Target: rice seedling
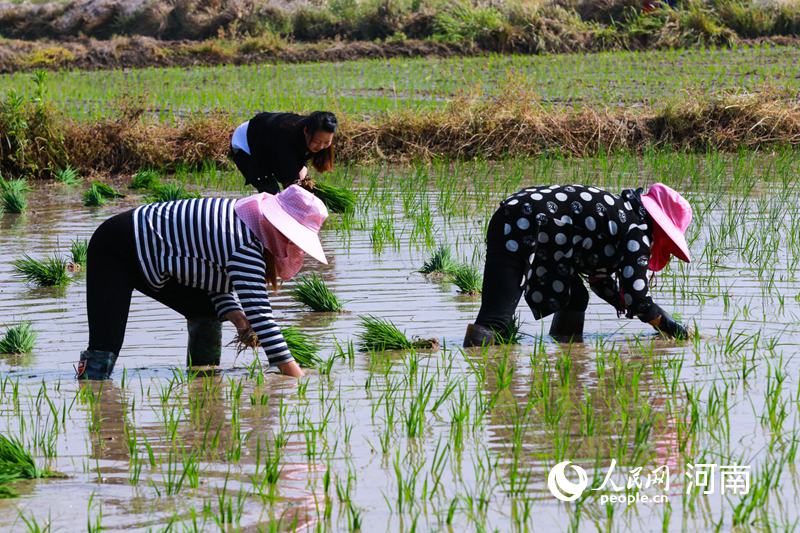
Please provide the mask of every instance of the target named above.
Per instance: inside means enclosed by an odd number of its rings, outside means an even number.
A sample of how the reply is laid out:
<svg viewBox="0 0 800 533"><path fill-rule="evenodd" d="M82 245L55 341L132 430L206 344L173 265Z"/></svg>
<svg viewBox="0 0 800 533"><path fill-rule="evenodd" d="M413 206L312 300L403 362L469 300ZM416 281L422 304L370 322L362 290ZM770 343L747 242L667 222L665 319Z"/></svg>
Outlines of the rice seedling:
<svg viewBox="0 0 800 533"><path fill-rule="evenodd" d="M23 445L19 440L0 434L0 491L0 495L11 496L16 496L15 492L9 488L3 486L15 481L26 479L34 479L48 477L54 475L50 471L43 469L37 467L32 455Z"/></svg>
<svg viewBox="0 0 800 533"><path fill-rule="evenodd" d="M0 197L4 210L13 213L18 214L23 213L26 209L28 204L27 199L27 194L30 190L26 180L19 179L6 180L0 175Z"/></svg>
<svg viewBox="0 0 800 533"><path fill-rule="evenodd" d="M309 306L315 311L326 312L338 312L342 310L343 306L331 289L327 286L322 277L315 273L300 277L291 292L292 297L296 300Z"/></svg>
<svg viewBox="0 0 800 533"><path fill-rule="evenodd" d="M456 285L459 291L463 294L474 296L480 294L482 285L482 275L476 267L467 264L463 264L455 267L450 276L451 281Z"/></svg>
<svg viewBox="0 0 800 533"><path fill-rule="evenodd" d="M437 339L410 339L389 320L369 315L363 315L359 317L361 324L362 330L359 334L361 350L368 351L400 350L421 349L437 349L439 345Z"/></svg>
<svg viewBox="0 0 800 533"><path fill-rule="evenodd" d="M452 257L451 249L445 245L440 245L433 254L423 265L418 272L425 274L451 274L456 270L457 264Z"/></svg>
<svg viewBox="0 0 800 533"><path fill-rule="evenodd" d="M165 202L186 199L198 198L200 195L195 192L188 192L183 184L168 183L157 187L144 199L148 203Z"/></svg>
<svg viewBox="0 0 800 533"><path fill-rule="evenodd" d="M80 175L78 174L77 170L72 167L68 165L62 169L55 172L53 178L63 184L71 186L79 184L81 181Z"/></svg>
<svg viewBox="0 0 800 533"><path fill-rule="evenodd" d="M33 350L37 336L36 332L34 331L30 322L24 322L7 329L5 334L0 341L0 353L7 354L24 354L29 353Z"/></svg>
<svg viewBox="0 0 800 533"><path fill-rule="evenodd" d="M89 189L83 193L84 206L99 206L104 205L106 200L124 197L124 195L115 190L110 186L104 183L95 181L91 183Z"/></svg>
<svg viewBox="0 0 800 533"><path fill-rule="evenodd" d="M67 261L60 257L54 256L42 261L33 258L26 254L22 258L14 261L13 266L18 276L22 278L27 282L42 287L64 287L71 281Z"/></svg>
<svg viewBox="0 0 800 533"><path fill-rule="evenodd" d="M520 330L522 324L520 315L516 314L511 321L506 326L504 329L494 329L494 342L498 344L519 344L522 337Z"/></svg>
<svg viewBox="0 0 800 533"><path fill-rule="evenodd" d="M151 169L145 169L138 172L133 176L129 185L129 189L140 190L138 189L151 190L155 190L162 186L160 179L160 174L158 171Z"/></svg>
<svg viewBox="0 0 800 533"><path fill-rule="evenodd" d="M301 367L310 368L316 368L323 364L323 361L319 355L320 348L312 338L311 336L304 332L300 331L297 327L291 326L282 329L282 333L289 349L295 359Z"/></svg>
<svg viewBox="0 0 800 533"><path fill-rule="evenodd" d="M315 182L313 186L312 191L326 206L331 213L350 213L354 212L356 205L356 201L355 194L350 190L321 182Z"/></svg>
<svg viewBox="0 0 800 533"><path fill-rule="evenodd" d="M85 268L87 261L88 245L88 241L84 239L76 239L72 241L70 249L71 258L71 262L76 265Z"/></svg>

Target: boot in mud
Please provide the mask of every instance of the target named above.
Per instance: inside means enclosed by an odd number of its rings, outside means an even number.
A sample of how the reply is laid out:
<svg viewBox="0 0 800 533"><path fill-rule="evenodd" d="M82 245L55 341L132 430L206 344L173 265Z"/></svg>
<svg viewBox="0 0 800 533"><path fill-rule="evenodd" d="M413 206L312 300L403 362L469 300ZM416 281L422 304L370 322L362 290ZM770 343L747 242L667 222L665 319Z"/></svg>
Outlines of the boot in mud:
<svg viewBox="0 0 800 533"><path fill-rule="evenodd" d="M486 346L494 344L494 332L491 328L477 324L468 324L463 344L464 348Z"/></svg>
<svg viewBox="0 0 800 533"><path fill-rule="evenodd" d="M220 365L222 345L222 324L217 318L211 317L205 318L197 318L187 319L188 338L187 357L187 366L216 366Z"/></svg>
<svg viewBox="0 0 800 533"><path fill-rule="evenodd" d="M549 333L557 342L566 343L583 343L583 335L585 311L563 310L558 311L554 314Z"/></svg>
<svg viewBox="0 0 800 533"><path fill-rule="evenodd" d="M112 352L96 350L87 350L81 352L78 366L76 371L77 373L76 378L80 380L109 380L118 355Z"/></svg>

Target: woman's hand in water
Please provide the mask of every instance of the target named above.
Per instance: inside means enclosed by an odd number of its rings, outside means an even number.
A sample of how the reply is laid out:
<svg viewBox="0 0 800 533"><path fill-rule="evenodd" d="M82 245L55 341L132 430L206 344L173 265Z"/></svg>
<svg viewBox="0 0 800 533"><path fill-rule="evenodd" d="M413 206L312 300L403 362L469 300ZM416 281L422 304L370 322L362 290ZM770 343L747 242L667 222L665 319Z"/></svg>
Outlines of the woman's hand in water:
<svg viewBox="0 0 800 533"><path fill-rule="evenodd" d="M670 337L678 339L687 339L689 336L687 329L682 325L676 322L669 313L665 311L655 304L653 305L648 313L648 323L661 333Z"/></svg>
<svg viewBox="0 0 800 533"><path fill-rule="evenodd" d="M282 374L298 378L302 377L306 374L304 372L296 361L292 360L293 361L277 366Z"/></svg>

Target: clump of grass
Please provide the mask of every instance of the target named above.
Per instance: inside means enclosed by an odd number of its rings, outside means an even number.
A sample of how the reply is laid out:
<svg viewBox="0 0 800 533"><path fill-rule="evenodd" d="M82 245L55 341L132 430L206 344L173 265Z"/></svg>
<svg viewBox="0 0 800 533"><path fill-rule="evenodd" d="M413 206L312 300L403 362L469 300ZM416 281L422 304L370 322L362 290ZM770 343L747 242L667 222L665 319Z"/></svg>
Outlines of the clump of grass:
<svg viewBox="0 0 800 533"><path fill-rule="evenodd" d="M292 355L301 367L310 368L315 368L321 365L323 362L319 355L320 348L309 335L301 331L293 325L282 329L282 333Z"/></svg>
<svg viewBox="0 0 800 533"><path fill-rule="evenodd" d="M54 256L42 261L33 258L26 254L20 259L16 260L13 264L18 276L24 279L29 283L42 287L62 287L67 285L71 280L67 262L62 258Z"/></svg>
<svg viewBox="0 0 800 533"><path fill-rule="evenodd" d="M73 264L78 265L82 267L86 267L88 248L88 241L84 239L76 239L72 241L70 250L71 254L71 260Z"/></svg>
<svg viewBox="0 0 800 533"><path fill-rule="evenodd" d="M482 285L482 276L479 270L471 265L463 264L455 267L450 274L452 282L458 287L459 292L469 295L475 295L480 294Z"/></svg>
<svg viewBox="0 0 800 533"><path fill-rule="evenodd" d="M0 434L0 497L13 497L18 495L15 492L3 485L16 481L24 479L33 479L53 476L52 472L37 467L32 455L22 444L19 440Z"/></svg>
<svg viewBox="0 0 800 533"><path fill-rule="evenodd" d="M456 269L457 265L455 261L453 260L450 248L444 245L440 245L434 253L423 265L419 272L425 274L450 274Z"/></svg>
<svg viewBox="0 0 800 533"><path fill-rule="evenodd" d="M27 195L29 188L25 179L18 179L6 180L0 176L0 197L2 207L7 211L13 213L23 213L27 207Z"/></svg>
<svg viewBox="0 0 800 533"><path fill-rule="evenodd" d="M80 176L77 171L77 170L72 167L68 165L60 170L54 173L54 178L58 181L64 184L69 185L77 185L81 180Z"/></svg>
<svg viewBox="0 0 800 533"><path fill-rule="evenodd" d="M0 341L0 353L7 354L24 354L29 353L33 350L37 335L33 329L30 322L24 322L15 326L8 328L4 336Z"/></svg>
<svg viewBox="0 0 800 533"><path fill-rule="evenodd" d="M129 189L137 189L154 190L162 186L160 179L160 174L158 171L151 169L146 169L138 172L133 176L129 185Z"/></svg>
<svg viewBox="0 0 800 533"><path fill-rule="evenodd" d="M336 296L321 277L318 274L315 273L298 278L296 286L292 289L291 294L294 299L311 307L314 311L327 312L338 312L342 310L343 306Z"/></svg>
<svg viewBox="0 0 800 533"><path fill-rule="evenodd" d="M350 213L354 211L356 206L356 201L355 194L351 191L347 189L323 183L316 182L313 187L313 192L326 206L330 212L337 213Z"/></svg>
<svg viewBox="0 0 800 533"><path fill-rule="evenodd" d="M494 342L497 344L519 344L522 337L520 331L522 323L519 315L515 315L510 323L508 323L504 329L494 329Z"/></svg>
<svg viewBox="0 0 800 533"><path fill-rule="evenodd" d="M183 184L175 184L171 183L169 184L161 185L152 190L152 193L145 198L146 202L150 203L165 202L186 199L198 198L199 194L187 191Z"/></svg>
<svg viewBox="0 0 800 533"><path fill-rule="evenodd" d="M363 330L359 335L362 350L367 351L401 350L418 349L435 349L439 347L438 339L422 339L418 338L410 339L394 325L391 321L370 315L359 316Z"/></svg>
<svg viewBox="0 0 800 533"><path fill-rule="evenodd" d="M89 188L83 195L84 205L87 206L97 206L104 205L107 198L120 198L125 196L108 185L100 182L92 182Z"/></svg>

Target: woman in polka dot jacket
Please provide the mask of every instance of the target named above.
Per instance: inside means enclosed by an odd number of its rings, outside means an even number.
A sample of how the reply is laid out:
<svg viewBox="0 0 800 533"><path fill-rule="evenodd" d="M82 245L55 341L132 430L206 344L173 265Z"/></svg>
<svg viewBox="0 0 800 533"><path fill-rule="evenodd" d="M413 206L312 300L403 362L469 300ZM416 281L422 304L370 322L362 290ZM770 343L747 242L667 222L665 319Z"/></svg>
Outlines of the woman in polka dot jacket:
<svg viewBox="0 0 800 533"><path fill-rule="evenodd" d="M616 309L619 316L637 317L667 336L685 338L688 331L648 297L648 270L660 271L673 255L689 263L690 255L684 234L692 218L691 206L680 194L665 185L656 183L643 195L641 189L627 189L617 196L598 188L578 185L526 188L503 201L489 222L481 308L474 324L468 325L464 347L491 344L495 331L503 331L512 321L519 299L523 294L535 318L540 319L554 313L550 334L559 341L581 341L585 313L589 298L584 279L593 292Z"/></svg>

